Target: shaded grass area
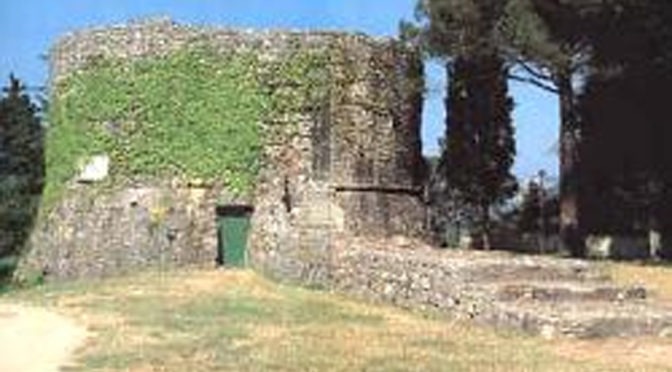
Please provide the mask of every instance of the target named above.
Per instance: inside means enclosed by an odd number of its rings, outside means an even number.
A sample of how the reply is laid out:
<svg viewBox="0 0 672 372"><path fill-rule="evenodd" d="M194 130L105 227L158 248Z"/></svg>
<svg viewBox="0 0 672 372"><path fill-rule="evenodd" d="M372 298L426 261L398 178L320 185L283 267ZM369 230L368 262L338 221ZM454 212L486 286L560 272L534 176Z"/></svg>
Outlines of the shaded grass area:
<svg viewBox="0 0 672 372"><path fill-rule="evenodd" d="M47 307L71 316L88 326L91 336L86 346L77 354L75 371L113 371L120 370L143 371L302 371L361 371L598 371L657 370L655 365L613 365L607 360L583 359L557 352L555 344L513 333L502 333L425 314L417 314L385 306L355 302L341 296L274 284L248 271L173 271L165 273L150 272L123 278L45 286L4 296L4 301L17 301Z"/></svg>

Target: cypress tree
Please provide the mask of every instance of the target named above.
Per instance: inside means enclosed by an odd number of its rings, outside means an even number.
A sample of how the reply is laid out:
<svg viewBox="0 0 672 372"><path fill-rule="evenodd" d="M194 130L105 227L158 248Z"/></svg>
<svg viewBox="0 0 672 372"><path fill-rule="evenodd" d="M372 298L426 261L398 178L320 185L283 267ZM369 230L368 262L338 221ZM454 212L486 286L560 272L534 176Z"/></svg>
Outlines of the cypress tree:
<svg viewBox="0 0 672 372"><path fill-rule="evenodd" d="M513 102L508 93L508 72L500 45L498 25L506 9L506 1L484 0L429 0L419 2L420 14L427 20L422 35L430 54L447 59L448 82L446 104L446 123L445 144L438 171L440 177L445 177L447 197L459 199L454 204L460 206L481 235L484 247L489 249L490 215L491 207L513 195L517 187L515 179L510 172L515 154L515 146L511 116Z"/></svg>
<svg viewBox="0 0 672 372"><path fill-rule="evenodd" d="M454 190L463 203L473 212L471 219L480 234L483 248L490 248L490 217L491 207L506 200L513 195L517 188L515 178L510 172L515 156L514 132L511 117L514 101L508 96L506 76L502 60L497 56L492 54L457 58L449 69L449 82L447 102L446 131L446 144L443 156L444 171L449 189Z"/></svg>

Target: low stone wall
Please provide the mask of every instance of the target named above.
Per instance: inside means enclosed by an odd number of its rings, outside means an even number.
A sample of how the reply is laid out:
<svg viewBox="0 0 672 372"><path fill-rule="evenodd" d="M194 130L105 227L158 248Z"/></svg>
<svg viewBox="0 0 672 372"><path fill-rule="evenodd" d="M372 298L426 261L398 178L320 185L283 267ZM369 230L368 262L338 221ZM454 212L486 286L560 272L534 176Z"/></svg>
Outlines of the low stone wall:
<svg viewBox="0 0 672 372"><path fill-rule="evenodd" d="M215 208L220 192L217 188L201 187L184 187L145 184L107 190L89 185L75 185L55 209L41 219L31 237L29 253L20 264L18 278L42 274L46 280L53 280L100 277L134 271L140 268L192 265L214 265L217 251L216 221Z"/></svg>
<svg viewBox="0 0 672 372"><path fill-rule="evenodd" d="M468 278L463 271L465 267L455 262L445 262L433 249L418 242L407 241L403 238L386 242L360 238L341 243L333 256L329 286L336 290L351 294L361 299L382 301L407 308L432 309L447 311L458 316L469 316L470 310L481 309L488 306L487 300L469 282Z"/></svg>
<svg viewBox="0 0 672 372"><path fill-rule="evenodd" d="M363 299L374 299L408 308L433 309L448 313L459 318L477 318L492 314L497 297L490 285L494 281L535 280L552 281L599 278L601 273L591 268L589 264L578 261L563 261L542 257L519 256L505 253L471 251L450 249L437 249L418 241L401 237L381 240L363 238L343 239L338 243L331 261L331 272L329 276L329 286L336 290L352 294Z"/></svg>
<svg viewBox="0 0 672 372"><path fill-rule="evenodd" d="M672 308L650 297L646 288L639 286L621 286L612 282L600 266L585 261L541 256L518 255L500 252L483 252L432 248L417 241L399 237L391 239L340 238L334 246L323 282L326 288L363 299L383 302L407 308L434 311L459 319L467 319L486 325L504 329L521 331L549 338L563 337L582 338L636 336L669 337L672 333ZM304 283L314 283L313 278L303 278Z"/></svg>

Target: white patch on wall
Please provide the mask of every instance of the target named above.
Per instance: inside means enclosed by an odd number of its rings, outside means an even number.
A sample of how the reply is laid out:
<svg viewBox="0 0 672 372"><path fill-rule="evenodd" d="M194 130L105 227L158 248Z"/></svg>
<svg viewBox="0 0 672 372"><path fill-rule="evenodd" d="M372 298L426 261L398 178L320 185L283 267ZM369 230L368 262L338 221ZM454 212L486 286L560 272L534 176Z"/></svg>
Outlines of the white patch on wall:
<svg viewBox="0 0 672 372"><path fill-rule="evenodd" d="M80 165L80 172L77 180L78 182L87 183L99 182L103 180L108 176L110 161L109 156L102 154L104 155L96 155L91 157Z"/></svg>

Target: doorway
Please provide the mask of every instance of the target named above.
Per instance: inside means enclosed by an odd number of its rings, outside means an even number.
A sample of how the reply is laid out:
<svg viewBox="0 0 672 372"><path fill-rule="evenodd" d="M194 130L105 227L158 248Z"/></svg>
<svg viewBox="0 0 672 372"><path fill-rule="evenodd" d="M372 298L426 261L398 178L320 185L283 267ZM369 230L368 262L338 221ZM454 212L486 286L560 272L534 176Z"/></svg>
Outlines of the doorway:
<svg viewBox="0 0 672 372"><path fill-rule="evenodd" d="M248 205L222 205L216 207L217 245L217 256L216 261L219 266L236 267L245 267L247 259L247 242L250 225L250 221L253 210L253 207Z"/></svg>

